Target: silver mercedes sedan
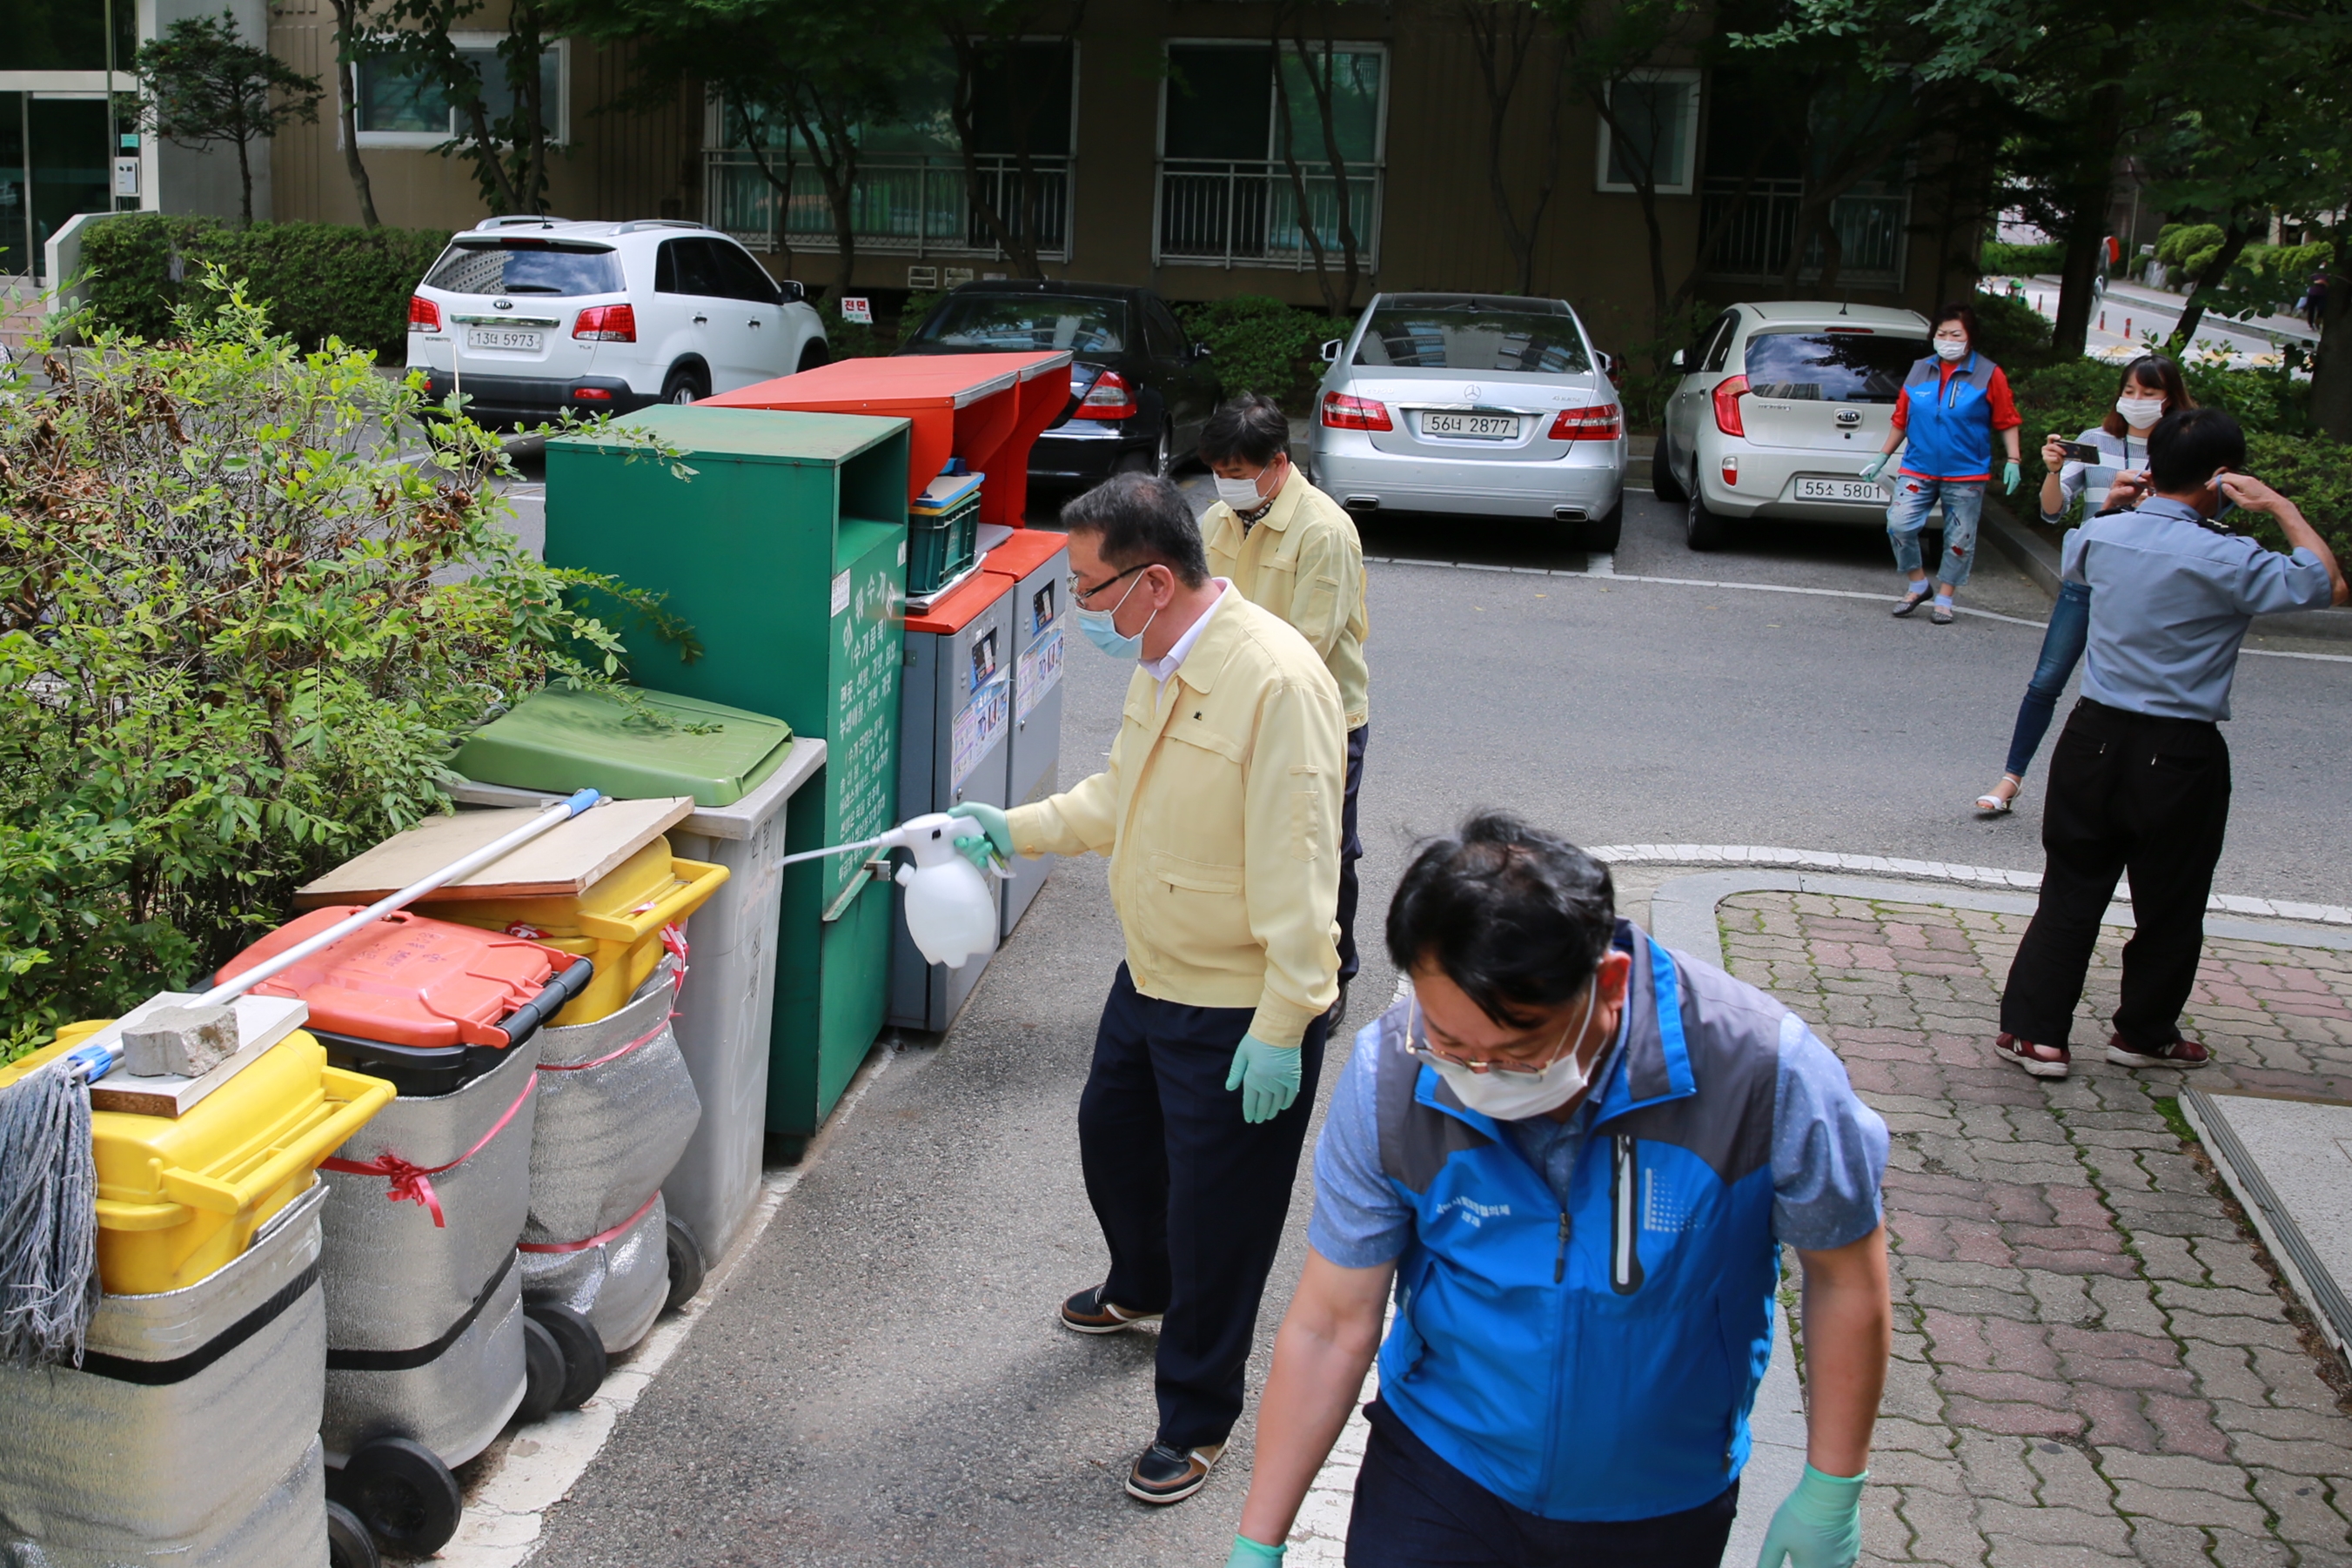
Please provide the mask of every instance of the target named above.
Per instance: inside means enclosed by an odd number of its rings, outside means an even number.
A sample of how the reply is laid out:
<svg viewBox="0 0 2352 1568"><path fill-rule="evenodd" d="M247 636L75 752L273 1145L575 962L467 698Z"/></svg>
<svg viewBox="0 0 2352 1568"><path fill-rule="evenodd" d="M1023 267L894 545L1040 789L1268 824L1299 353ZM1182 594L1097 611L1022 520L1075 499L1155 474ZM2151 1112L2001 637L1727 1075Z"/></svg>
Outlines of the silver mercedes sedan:
<svg viewBox="0 0 2352 1568"><path fill-rule="evenodd" d="M1606 356L1594 348L1576 312L1564 300L1473 294L1385 293L1374 297L1349 336L1323 345L1329 368L1319 384L1311 446L1314 481L1352 511L1405 510L1554 521L1572 532L1572 544L1591 551L1614 550L1622 525L1622 483L1628 450L1624 416Z"/></svg>

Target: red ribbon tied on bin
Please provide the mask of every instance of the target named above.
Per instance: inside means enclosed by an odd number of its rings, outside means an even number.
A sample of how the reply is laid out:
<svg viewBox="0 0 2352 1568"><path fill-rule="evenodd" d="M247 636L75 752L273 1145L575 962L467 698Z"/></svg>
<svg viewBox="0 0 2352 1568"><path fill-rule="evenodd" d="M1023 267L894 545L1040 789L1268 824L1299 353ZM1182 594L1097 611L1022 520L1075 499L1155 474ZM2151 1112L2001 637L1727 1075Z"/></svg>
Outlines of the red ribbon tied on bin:
<svg viewBox="0 0 2352 1568"><path fill-rule="evenodd" d="M389 1152L366 1163L329 1157L320 1167L340 1173L382 1176L388 1180L387 1202L415 1202L429 1210L436 1228L446 1228L446 1216L430 1178L458 1167L482 1150L509 1125L536 1089L536 1072L527 1079L522 1092L493 1126L472 1147L454 1160L436 1167L421 1167Z"/></svg>

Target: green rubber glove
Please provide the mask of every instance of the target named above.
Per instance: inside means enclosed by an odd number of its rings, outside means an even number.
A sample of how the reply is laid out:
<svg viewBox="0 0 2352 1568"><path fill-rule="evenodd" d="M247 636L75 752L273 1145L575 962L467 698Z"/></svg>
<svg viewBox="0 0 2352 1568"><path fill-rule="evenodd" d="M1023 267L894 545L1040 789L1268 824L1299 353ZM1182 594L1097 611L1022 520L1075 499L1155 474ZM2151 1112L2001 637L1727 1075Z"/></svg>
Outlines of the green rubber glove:
<svg viewBox="0 0 2352 1568"><path fill-rule="evenodd" d="M1878 480L1893 459L1893 453L1883 453L1872 460L1862 471L1861 476L1864 479L1874 482Z"/></svg>
<svg viewBox="0 0 2352 1568"><path fill-rule="evenodd" d="M2021 470L2020 462L2016 460L2008 460L2004 466L2004 492L2013 494L2021 485Z"/></svg>
<svg viewBox="0 0 2352 1568"><path fill-rule="evenodd" d="M1861 1541L1860 1500L1869 1472L1845 1479L1828 1476L1808 1464L1799 1483L1775 1513L1768 1530L1759 1561L1759 1568L1781 1568L1784 1562L1797 1568L1850 1568L1859 1558Z"/></svg>
<svg viewBox="0 0 2352 1568"><path fill-rule="evenodd" d="M1286 1545L1280 1544L1269 1546L1237 1534L1225 1568L1259 1568L1263 1565L1282 1563L1286 1552Z"/></svg>
<svg viewBox="0 0 2352 1568"><path fill-rule="evenodd" d="M1277 1047L1245 1033L1235 1052L1225 1086L1228 1090L1241 1089L1244 1097L1244 1122L1261 1123L1271 1120L1294 1103L1301 1083L1301 1055L1299 1047Z"/></svg>
<svg viewBox="0 0 2352 1568"><path fill-rule="evenodd" d="M984 831L984 836L959 837L954 845L978 868L986 873L993 861L1008 865L1015 854L1006 812L985 803L963 802L951 806L950 815L969 817Z"/></svg>

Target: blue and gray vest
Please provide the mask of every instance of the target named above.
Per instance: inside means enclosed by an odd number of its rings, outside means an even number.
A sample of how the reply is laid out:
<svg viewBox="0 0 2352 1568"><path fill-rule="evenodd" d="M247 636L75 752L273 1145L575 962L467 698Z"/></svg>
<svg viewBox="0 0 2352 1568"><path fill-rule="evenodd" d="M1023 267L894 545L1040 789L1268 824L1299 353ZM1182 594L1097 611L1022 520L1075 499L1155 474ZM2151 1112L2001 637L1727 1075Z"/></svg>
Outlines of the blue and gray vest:
<svg viewBox="0 0 2352 1568"><path fill-rule="evenodd" d="M1942 360L1932 354L1916 361L1906 376L1906 448L1900 460L1901 471L1924 477L1965 480L1990 477L1992 411L1988 398L1996 365L1973 349L1947 381L1942 378Z"/></svg>
<svg viewBox="0 0 2352 1568"><path fill-rule="evenodd" d="M1732 1483L1748 1455L1748 1415L1769 1357L1778 1270L1770 1163L1783 1008L1752 986L1661 947L1621 921L1614 944L1633 953L1628 1030L1573 1170L1567 1209L1496 1121L1465 1106L1434 1070L1405 1054L1402 1004L1378 1023L1377 1111L1383 1172L1414 1210L1414 1239L1400 1259L1395 1321L1379 1357L1381 1398L1423 1442L1460 1471L1519 1509L1553 1520L1618 1521L1655 1517L1704 1505Z"/></svg>

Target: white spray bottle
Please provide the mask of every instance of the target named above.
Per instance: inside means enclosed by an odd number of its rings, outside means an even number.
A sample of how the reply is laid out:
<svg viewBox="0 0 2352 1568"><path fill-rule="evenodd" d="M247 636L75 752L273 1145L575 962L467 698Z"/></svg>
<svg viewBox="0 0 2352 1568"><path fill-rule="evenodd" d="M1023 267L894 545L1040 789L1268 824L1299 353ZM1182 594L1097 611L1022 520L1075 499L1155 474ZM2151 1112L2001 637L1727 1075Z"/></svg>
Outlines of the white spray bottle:
<svg viewBox="0 0 2352 1568"><path fill-rule="evenodd" d="M916 816L876 838L792 855L776 861L777 867L859 849L906 849L914 864L898 868L894 879L906 891L905 912L910 936L927 962L959 968L994 946L998 918L997 902L988 879L955 846L956 837L980 836L983 831L973 818L935 813Z"/></svg>

